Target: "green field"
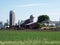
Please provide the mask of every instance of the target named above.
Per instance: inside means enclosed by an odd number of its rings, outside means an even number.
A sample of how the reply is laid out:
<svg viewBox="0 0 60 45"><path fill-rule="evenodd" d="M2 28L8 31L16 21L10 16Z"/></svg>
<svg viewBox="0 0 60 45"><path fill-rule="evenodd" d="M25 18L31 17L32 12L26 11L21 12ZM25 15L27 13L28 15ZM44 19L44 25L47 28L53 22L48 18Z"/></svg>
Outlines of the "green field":
<svg viewBox="0 0 60 45"><path fill-rule="evenodd" d="M0 45L60 45L60 32L40 32L28 31L30 32L22 31L4 31L0 30Z"/></svg>

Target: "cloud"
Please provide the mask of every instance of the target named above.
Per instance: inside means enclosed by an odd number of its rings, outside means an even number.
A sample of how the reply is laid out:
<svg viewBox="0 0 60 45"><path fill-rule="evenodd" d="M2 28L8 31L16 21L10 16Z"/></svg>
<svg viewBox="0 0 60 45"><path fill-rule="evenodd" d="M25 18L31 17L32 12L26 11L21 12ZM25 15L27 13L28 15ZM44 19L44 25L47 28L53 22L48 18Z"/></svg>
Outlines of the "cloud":
<svg viewBox="0 0 60 45"><path fill-rule="evenodd" d="M18 5L15 7L36 7L46 5L44 4L27 4L23 5Z"/></svg>

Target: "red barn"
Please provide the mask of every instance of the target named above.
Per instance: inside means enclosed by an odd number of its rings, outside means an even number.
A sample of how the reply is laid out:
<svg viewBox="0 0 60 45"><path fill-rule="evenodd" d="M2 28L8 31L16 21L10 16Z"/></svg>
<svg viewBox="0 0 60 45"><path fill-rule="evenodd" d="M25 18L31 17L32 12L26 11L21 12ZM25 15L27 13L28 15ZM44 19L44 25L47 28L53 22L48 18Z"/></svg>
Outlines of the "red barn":
<svg viewBox="0 0 60 45"><path fill-rule="evenodd" d="M35 29L37 25L37 22L34 22L26 24L26 27L31 29Z"/></svg>

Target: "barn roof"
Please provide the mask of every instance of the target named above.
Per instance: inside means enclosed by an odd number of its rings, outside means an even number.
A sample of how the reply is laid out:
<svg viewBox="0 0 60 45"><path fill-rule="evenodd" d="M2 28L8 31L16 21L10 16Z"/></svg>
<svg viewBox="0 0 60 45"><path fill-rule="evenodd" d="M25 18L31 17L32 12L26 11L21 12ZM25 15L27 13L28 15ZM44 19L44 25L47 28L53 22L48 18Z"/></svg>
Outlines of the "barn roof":
<svg viewBox="0 0 60 45"><path fill-rule="evenodd" d="M26 24L26 25L30 25L35 23L37 22L34 22L30 23Z"/></svg>

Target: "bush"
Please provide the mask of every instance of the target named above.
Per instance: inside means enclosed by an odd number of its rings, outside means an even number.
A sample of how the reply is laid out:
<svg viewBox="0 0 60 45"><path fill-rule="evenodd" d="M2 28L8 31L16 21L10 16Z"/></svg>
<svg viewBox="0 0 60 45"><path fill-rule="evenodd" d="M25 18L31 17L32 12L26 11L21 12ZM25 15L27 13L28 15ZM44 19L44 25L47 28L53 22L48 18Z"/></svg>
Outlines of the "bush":
<svg viewBox="0 0 60 45"><path fill-rule="evenodd" d="M46 26L42 23L37 23L37 28L40 28Z"/></svg>

